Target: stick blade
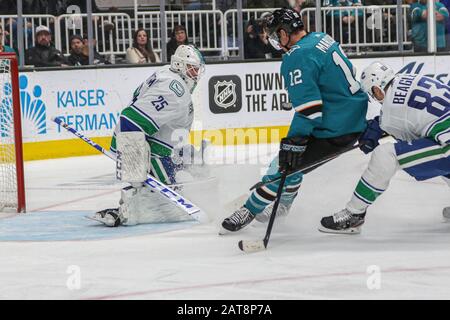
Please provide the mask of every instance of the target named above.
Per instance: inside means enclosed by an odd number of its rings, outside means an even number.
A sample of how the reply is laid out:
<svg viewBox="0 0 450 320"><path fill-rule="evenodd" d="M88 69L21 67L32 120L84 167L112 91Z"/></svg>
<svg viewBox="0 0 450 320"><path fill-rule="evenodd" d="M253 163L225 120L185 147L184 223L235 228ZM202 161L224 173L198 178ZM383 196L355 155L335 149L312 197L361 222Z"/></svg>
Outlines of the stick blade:
<svg viewBox="0 0 450 320"><path fill-rule="evenodd" d="M248 253L262 251L266 249L266 247L263 240L243 240L239 241L238 245L240 249L241 250Z"/></svg>

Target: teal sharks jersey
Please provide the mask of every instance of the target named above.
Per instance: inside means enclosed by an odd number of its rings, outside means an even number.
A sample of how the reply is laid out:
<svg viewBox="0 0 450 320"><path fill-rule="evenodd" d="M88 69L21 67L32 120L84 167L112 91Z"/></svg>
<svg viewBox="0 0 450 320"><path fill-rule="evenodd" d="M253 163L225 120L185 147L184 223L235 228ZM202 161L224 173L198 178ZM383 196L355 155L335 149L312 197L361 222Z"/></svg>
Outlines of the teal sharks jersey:
<svg viewBox="0 0 450 320"><path fill-rule="evenodd" d="M296 112L291 124L288 136L307 136L311 135L320 138L330 138L352 133L365 131L366 123L366 116L368 104L368 95L362 91L360 84L355 78L355 69L337 42L325 33L311 32L302 38L284 55L281 67L281 73L285 82L290 100Z"/></svg>

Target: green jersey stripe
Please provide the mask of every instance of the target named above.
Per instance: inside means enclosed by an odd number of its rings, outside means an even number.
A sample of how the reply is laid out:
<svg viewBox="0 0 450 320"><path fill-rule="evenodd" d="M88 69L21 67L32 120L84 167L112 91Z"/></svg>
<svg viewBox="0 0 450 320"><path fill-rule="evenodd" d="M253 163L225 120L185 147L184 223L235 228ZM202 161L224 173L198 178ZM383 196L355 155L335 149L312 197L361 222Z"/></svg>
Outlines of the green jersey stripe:
<svg viewBox="0 0 450 320"><path fill-rule="evenodd" d="M127 107L122 111L121 116L122 116L126 118L133 123L140 127L144 133L150 136L158 132L158 128L150 121L144 117L134 109L130 107Z"/></svg>
<svg viewBox="0 0 450 320"><path fill-rule="evenodd" d="M162 170L164 170L165 169L161 168L158 162L157 160L156 162L156 158L152 158L151 161L151 163L153 171L161 182L167 184L166 178Z"/></svg>
<svg viewBox="0 0 450 320"><path fill-rule="evenodd" d="M361 180L360 180L355 190L355 193L360 197L367 201L369 203L371 203L375 201L377 197L381 194L381 192L377 192L370 188Z"/></svg>
<svg viewBox="0 0 450 320"><path fill-rule="evenodd" d="M448 118L442 122L438 123L435 124L430 131L428 136L436 140L436 136L445 131L449 130L450 128L450 118Z"/></svg>
<svg viewBox="0 0 450 320"><path fill-rule="evenodd" d="M150 146L152 154L156 154L160 156L171 156L172 154L172 149L162 144L157 141L153 140L152 140L148 143L150 143Z"/></svg>
<svg viewBox="0 0 450 320"><path fill-rule="evenodd" d="M450 149L450 145L448 146L447 146L431 150L424 152L418 153L405 158L401 159L398 160L400 165L403 166L406 164L417 160L435 156L447 153Z"/></svg>

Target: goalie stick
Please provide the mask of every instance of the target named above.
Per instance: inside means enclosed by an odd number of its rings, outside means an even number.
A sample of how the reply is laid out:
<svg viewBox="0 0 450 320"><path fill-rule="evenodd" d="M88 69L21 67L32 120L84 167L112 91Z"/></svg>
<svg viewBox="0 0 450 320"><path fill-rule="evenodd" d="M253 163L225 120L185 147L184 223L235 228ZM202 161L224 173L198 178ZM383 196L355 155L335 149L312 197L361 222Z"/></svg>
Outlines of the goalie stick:
<svg viewBox="0 0 450 320"><path fill-rule="evenodd" d="M176 205L197 221L202 222L208 221L206 214L188 200L161 182L157 180L148 174L147 179L144 184L153 190L158 192ZM71 127L59 118L53 116L52 120L56 123L62 127L87 143L111 159L115 161L116 159L116 155L109 151L105 149L93 141L80 133L78 131Z"/></svg>

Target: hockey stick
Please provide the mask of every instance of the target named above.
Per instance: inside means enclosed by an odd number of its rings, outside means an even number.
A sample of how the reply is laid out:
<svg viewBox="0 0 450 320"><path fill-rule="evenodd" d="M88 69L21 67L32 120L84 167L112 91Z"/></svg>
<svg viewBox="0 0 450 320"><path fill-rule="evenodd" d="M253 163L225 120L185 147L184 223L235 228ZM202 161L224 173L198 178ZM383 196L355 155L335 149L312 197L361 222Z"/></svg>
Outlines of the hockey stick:
<svg viewBox="0 0 450 320"><path fill-rule="evenodd" d="M281 198L282 192L286 179L288 175L286 172L283 172L280 179L281 179L277 192L276 198L270 218L269 222L264 239L262 240L240 240L238 245L241 250L245 252L253 252L260 251L266 249L268 244L274 222L276 216L276 212Z"/></svg>
<svg viewBox="0 0 450 320"><path fill-rule="evenodd" d="M289 177L299 172L305 173L305 174L312 171L323 164L330 161L347 152L355 149L359 147L361 145L357 144L356 144L341 150L338 152L332 154L327 157L320 159L306 166L300 166L300 168L295 171L288 174L287 177ZM261 181L252 186L249 190L251 191L255 189L260 188L267 185L268 184L281 180L281 176L276 178L266 181L265 182Z"/></svg>
<svg viewBox="0 0 450 320"><path fill-rule="evenodd" d="M197 221L202 222L208 221L206 214L188 200L164 184L154 178L148 174L147 179L144 183L153 190L158 192L165 197L175 204L185 212ZM57 117L53 117L52 120L56 123L84 141L111 159L115 161L116 159L116 155L109 151L105 149L93 141L80 133Z"/></svg>

